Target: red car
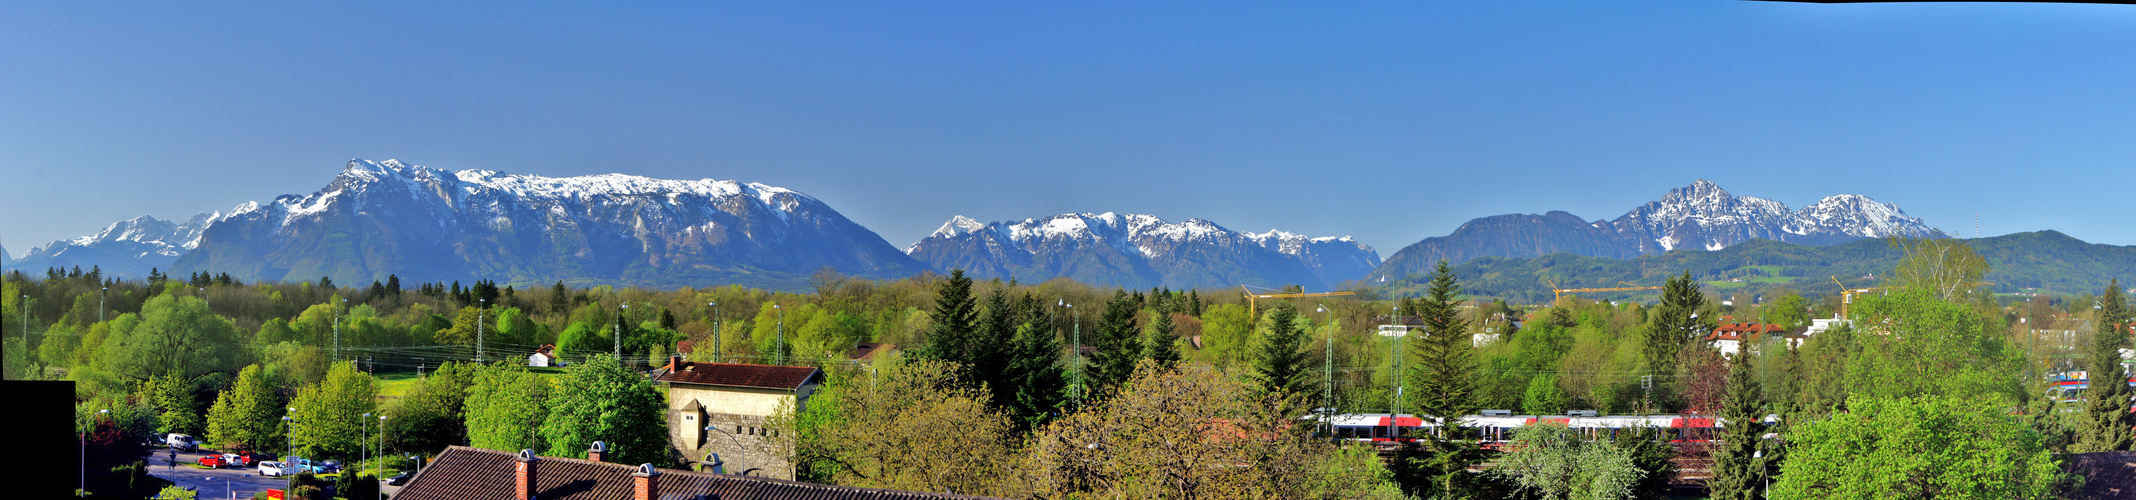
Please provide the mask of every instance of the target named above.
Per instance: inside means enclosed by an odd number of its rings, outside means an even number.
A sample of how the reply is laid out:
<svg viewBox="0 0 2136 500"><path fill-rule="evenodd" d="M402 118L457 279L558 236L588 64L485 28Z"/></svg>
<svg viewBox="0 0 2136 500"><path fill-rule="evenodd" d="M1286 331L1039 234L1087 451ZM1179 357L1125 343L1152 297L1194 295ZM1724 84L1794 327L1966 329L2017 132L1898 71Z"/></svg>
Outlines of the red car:
<svg viewBox="0 0 2136 500"><path fill-rule="evenodd" d="M271 453L253 452L243 452L235 455L231 461L235 466L244 467L255 467L259 462L275 460L277 456Z"/></svg>
<svg viewBox="0 0 2136 500"><path fill-rule="evenodd" d="M235 455L205 455L198 460L200 465L212 468L221 468L237 465Z"/></svg>

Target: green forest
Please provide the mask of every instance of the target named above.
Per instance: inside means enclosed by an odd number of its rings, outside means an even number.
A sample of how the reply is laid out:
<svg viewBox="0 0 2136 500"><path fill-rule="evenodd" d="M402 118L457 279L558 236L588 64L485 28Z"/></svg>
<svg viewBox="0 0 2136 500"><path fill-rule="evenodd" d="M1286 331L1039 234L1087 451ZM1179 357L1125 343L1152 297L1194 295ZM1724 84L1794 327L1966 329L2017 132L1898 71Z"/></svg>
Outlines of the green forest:
<svg viewBox="0 0 2136 500"><path fill-rule="evenodd" d="M1801 286L1767 288L1757 300L1740 300L1702 267L1636 259L1626 281L1662 286L1646 300L1511 298L1491 287L1524 279L1491 259L1448 267L1391 288L1356 295L1248 301L1232 290L1101 289L1066 280L1031 283L973 280L958 272L873 281L818 271L805 293L774 292L737 286L671 289L435 283L240 282L220 274L121 281L79 269L5 277L5 377L75 382L79 431L99 447L123 448L130 437L175 431L204 437L212 449L292 451L307 457L430 455L451 444L582 457L583 442L664 443L663 394L641 375L689 342L688 360L818 366L829 379L807 408L776 419L801 479L825 483L1024 498L1263 497L1298 498L1757 498L1827 498L2059 498L2078 484L2057 465L2057 454L2132 449L2128 387L2103 383L2077 398L2050 397L2049 376L2072 370L2120 373L2130 314L2123 284L2110 275L2082 295L2020 296L1999 293L1991 252L1963 240L1916 240L1888 259L1846 259L1844 251L1890 252L1887 242L1834 247L1824 269L1858 265L1880 277L1879 292L1855 296L1846 322L1792 347L1783 336L1751 337L1740 354L1725 355L1705 336L1721 323L1758 322L1800 328L1835 314L1838 298ZM1544 416L1589 409L1605 415L1682 412L1731 422L1710 440L1688 446L1652 432L1596 437L1544 425L1519 433L1510 447L1480 447L1457 419L1490 408ZM1360 414L1398 408L1428 420L1413 442L1388 450L1330 439L1312 419L1315 407ZM847 356L859 341L897 344L903 354L868 366ZM637 445L621 461L685 467L687 458ZM120 480L132 461L114 452L92 455L107 474L92 492ZM552 344L571 367L526 368L526 356ZM1702 491L1670 487L1682 463L1700 463ZM1377 334L1392 315L1423 327L1403 338Z"/></svg>

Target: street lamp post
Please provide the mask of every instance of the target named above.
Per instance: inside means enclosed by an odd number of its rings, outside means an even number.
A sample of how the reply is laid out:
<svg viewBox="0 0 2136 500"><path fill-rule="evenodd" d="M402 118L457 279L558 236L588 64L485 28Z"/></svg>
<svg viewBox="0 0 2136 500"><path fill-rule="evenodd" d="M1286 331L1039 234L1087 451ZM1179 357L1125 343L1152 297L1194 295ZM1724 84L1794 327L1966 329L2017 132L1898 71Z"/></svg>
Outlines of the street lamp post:
<svg viewBox="0 0 2136 500"><path fill-rule="evenodd" d="M706 426L705 430L717 431L730 437L733 441L735 445L735 450L746 458L746 448L734 434L716 426ZM714 469L713 473L725 474L726 469L725 464L728 460L721 456L720 460L711 464ZM750 469L746 468L746 462L738 461L736 467L744 469L736 475L747 475L749 472L760 469ZM718 456L716 452L713 456Z"/></svg>
<svg viewBox="0 0 2136 500"><path fill-rule="evenodd" d="M721 338L722 334L721 329L720 314L721 310L718 306L718 302L714 301L707 304L714 308L713 318L715 325L714 331L712 335L714 343L712 356L712 360L715 364L721 361Z"/></svg>
<svg viewBox="0 0 2136 500"><path fill-rule="evenodd" d="M614 329L614 334L613 355L620 364L621 359L620 350L620 326L624 320L622 315L628 307L627 302L619 305L616 314Z"/></svg>
<svg viewBox="0 0 2136 500"><path fill-rule="evenodd" d="M484 362L485 326L486 298L482 298L477 312L478 326L478 336L476 356L476 362L479 364Z"/></svg>
<svg viewBox="0 0 2136 500"><path fill-rule="evenodd" d="M783 330L783 310L778 303L774 303L773 306L778 313L777 334L777 342L774 353L774 365L783 365L785 345Z"/></svg>
<svg viewBox="0 0 2136 500"><path fill-rule="evenodd" d="M1324 304L1317 304L1317 312L1324 312L1324 319L1328 324L1329 329L1325 337L1324 372L1324 392L1322 405L1325 425L1329 436L1333 437L1332 416L1333 412L1332 399L1332 341L1335 332L1331 318L1332 314Z"/></svg>
<svg viewBox="0 0 2136 500"><path fill-rule="evenodd" d="M382 463L383 461L383 441L386 430L385 426L389 416L385 415L379 416L381 433L378 442L378 452L380 463L374 475L374 480L382 481L383 471ZM375 500L383 500L383 484L377 489L379 497Z"/></svg>
<svg viewBox="0 0 2136 500"><path fill-rule="evenodd" d="M99 309L99 322L101 323L105 321L106 302L106 298L108 295L108 286L100 288Z"/></svg>
<svg viewBox="0 0 2136 500"><path fill-rule="evenodd" d="M367 433L369 417L373 414L369 413L364 413L359 423L360 433L360 439L359 443L365 443L369 442ZM359 479L364 464L367 464L368 447L360 445L359 460L357 470Z"/></svg>

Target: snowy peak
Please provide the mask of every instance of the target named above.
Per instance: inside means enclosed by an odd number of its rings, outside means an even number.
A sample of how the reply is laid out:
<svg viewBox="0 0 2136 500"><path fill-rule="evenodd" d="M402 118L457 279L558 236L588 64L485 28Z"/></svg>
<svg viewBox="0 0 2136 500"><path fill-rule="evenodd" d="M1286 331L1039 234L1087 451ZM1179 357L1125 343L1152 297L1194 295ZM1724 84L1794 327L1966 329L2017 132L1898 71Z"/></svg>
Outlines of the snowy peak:
<svg viewBox="0 0 2136 500"><path fill-rule="evenodd" d="M1132 287L1226 288L1240 284L1270 285L1297 284L1320 290L1361 276L1379 263L1377 252L1346 237L1313 238L1276 230L1261 234L1235 232L1209 220L1194 218L1175 223L1152 215L1086 212L986 223L957 215L927 237L907 247L905 252L941 270L962 269L977 276L1040 281L1064 276L1096 284Z"/></svg>
<svg viewBox="0 0 2136 500"><path fill-rule="evenodd" d="M20 264L33 267L96 267L120 277L145 276L150 268L167 268L172 261L198 246L206 229L224 218L222 212L202 212L178 223L146 215L111 223L95 234L54 242L32 249L24 255Z"/></svg>

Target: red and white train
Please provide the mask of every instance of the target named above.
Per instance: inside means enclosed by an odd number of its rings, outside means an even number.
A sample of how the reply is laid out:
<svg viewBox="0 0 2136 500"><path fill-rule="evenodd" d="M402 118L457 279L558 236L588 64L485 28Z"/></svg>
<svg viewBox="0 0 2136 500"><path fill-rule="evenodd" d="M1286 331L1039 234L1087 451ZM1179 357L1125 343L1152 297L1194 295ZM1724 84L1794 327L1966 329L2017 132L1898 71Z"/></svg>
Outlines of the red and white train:
<svg viewBox="0 0 2136 500"><path fill-rule="evenodd" d="M1461 418L1463 425L1475 432L1475 438L1484 443L1498 443L1510 440L1519 429L1542 422L1558 423L1582 432L1591 439L1614 436L1621 432L1643 428L1656 429L1665 432L1671 441L1704 441L1714 439L1716 429L1724 425L1718 418L1667 414L1598 416L1594 415L1514 415L1493 413L1485 415L1472 415ZM1331 420L1334 436L1340 439L1369 442L1410 440L1411 433L1433 427L1413 414L1392 415L1385 413L1336 414Z"/></svg>

